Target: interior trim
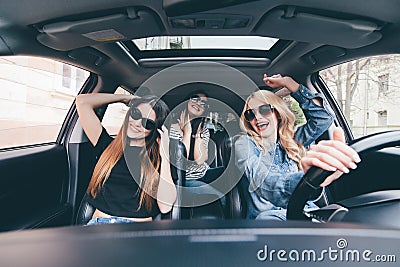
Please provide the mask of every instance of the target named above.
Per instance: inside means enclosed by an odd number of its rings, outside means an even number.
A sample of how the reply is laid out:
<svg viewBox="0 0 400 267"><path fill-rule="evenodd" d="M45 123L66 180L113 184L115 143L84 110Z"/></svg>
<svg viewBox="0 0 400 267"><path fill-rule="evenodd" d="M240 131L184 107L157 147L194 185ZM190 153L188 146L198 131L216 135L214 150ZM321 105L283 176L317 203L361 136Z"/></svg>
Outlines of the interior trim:
<svg viewBox="0 0 400 267"><path fill-rule="evenodd" d="M126 8L126 13L114 14L101 17L72 21L63 21L55 22L43 25L41 29L41 33L37 36L37 40L44 45L51 48L62 51L70 50L82 47L95 45L101 43L114 42L122 40L129 40L149 36L162 34L159 21L160 19L154 12L147 10L141 10L137 11L132 7Z"/></svg>
<svg viewBox="0 0 400 267"><path fill-rule="evenodd" d="M161 67L170 66L181 63L191 61L209 61L218 62L232 66L258 67L266 67L270 64L271 60L265 58L235 57L177 57L172 58L149 58L137 60L141 67Z"/></svg>
<svg viewBox="0 0 400 267"><path fill-rule="evenodd" d="M294 40L303 42L318 43L337 46L345 48L357 48L369 45L376 42L382 38L382 34L379 31L381 27L375 22L364 19L345 19L316 14L313 14L312 11L304 11L296 12L295 7L280 7L266 13L260 20L255 29L255 33L264 36L269 36L282 39ZM316 35L315 32L325 32L330 34L322 34ZM294 32L293 29L302 29ZM336 37L341 35L341 39Z"/></svg>

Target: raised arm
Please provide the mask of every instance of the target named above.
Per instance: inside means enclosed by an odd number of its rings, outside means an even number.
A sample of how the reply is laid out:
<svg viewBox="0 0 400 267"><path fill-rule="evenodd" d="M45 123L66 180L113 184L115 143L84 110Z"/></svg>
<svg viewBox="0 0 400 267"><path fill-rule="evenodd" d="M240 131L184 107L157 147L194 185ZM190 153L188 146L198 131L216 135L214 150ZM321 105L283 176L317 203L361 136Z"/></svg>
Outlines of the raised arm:
<svg viewBox="0 0 400 267"><path fill-rule="evenodd" d="M158 139L161 159L160 173L160 177L158 186L157 191L157 203L159 208L162 213L168 213L172 208L177 196L176 188L171 175L169 156L169 138L168 129L164 126L162 126L162 129L157 129L160 134L160 139Z"/></svg>
<svg viewBox="0 0 400 267"><path fill-rule="evenodd" d="M300 84L298 83L292 78L288 76L281 76L280 74L276 74L271 76L270 77L265 74L264 75L263 80L265 84L272 88L282 87L286 88L289 92L287 93L293 93L297 92L300 88ZM322 106L321 100L317 98L313 98L312 100L316 105L321 106Z"/></svg>
<svg viewBox="0 0 400 267"><path fill-rule="evenodd" d="M203 164L208 158L208 146L210 135L208 128L203 127L199 127L195 138L194 151L194 161L199 165Z"/></svg>
<svg viewBox="0 0 400 267"><path fill-rule="evenodd" d="M264 79L265 84L273 88L283 86L290 91L291 96L298 102L308 122L298 128L295 134L295 139L306 147L307 147L312 143L325 131L330 127L334 120L334 116L323 103L323 99L321 94L311 92L309 89L304 86L299 84L289 76L282 77L281 75L274 75L270 77L264 75Z"/></svg>
<svg viewBox="0 0 400 267"><path fill-rule="evenodd" d="M182 111L180 115L180 119L178 119L178 127L179 127L182 134L182 142L184 145L186 149L187 152L188 150L188 154L189 156L190 146L190 142L191 138L192 130L189 118L189 115L187 111L185 110L183 111Z"/></svg>
<svg viewBox="0 0 400 267"><path fill-rule="evenodd" d="M102 127L101 123L94 110L94 109L107 104L121 102L125 104L129 104L129 101L134 97L131 95L114 94L102 93L93 93L91 94L81 94L76 97L76 104L77 110L79 117L80 122L84 131L90 142L94 145L96 145L102 131Z"/></svg>

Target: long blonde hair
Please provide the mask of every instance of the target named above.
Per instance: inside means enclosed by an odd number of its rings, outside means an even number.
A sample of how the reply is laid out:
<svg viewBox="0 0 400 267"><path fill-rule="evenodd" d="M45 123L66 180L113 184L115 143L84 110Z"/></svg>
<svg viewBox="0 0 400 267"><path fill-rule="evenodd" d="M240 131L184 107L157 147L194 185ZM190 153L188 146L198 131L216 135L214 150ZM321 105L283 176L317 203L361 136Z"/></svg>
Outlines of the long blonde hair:
<svg viewBox="0 0 400 267"><path fill-rule="evenodd" d="M262 148L265 149L265 148L262 142L262 138L253 128L249 122L245 120L244 114L246 110L250 108L248 104L250 99L254 98L267 103L271 104L274 108L273 112L274 112L278 120L278 137L282 146L286 152L289 158L290 158L296 162L300 171L302 167L300 163L301 158L305 155L305 150L304 146L297 142L294 138L295 131L294 126L295 120L295 116L286 103L280 97L276 95L272 92L264 90L260 90L252 93L246 100L246 102L240 118L241 123L241 127L245 130L248 135L252 137L257 144Z"/></svg>
<svg viewBox="0 0 400 267"><path fill-rule="evenodd" d="M130 105L131 107L136 107L142 103L148 103L156 113L155 129L145 138L145 145L140 152L141 164L141 173L138 191L140 195L138 210L145 204L146 211L151 211L153 202L153 196L156 196L159 182L159 174L161 162L161 158L158 144L156 139L158 138L157 129L160 129L169 112L169 108L163 101L158 99L154 96L147 96L133 100ZM129 145L129 141L125 134L127 128L130 112L128 111L125 117L124 122L115 138L108 146L101 155L94 169L93 174L88 187L88 193L94 198L95 198L107 180L113 168L123 155L125 146Z"/></svg>

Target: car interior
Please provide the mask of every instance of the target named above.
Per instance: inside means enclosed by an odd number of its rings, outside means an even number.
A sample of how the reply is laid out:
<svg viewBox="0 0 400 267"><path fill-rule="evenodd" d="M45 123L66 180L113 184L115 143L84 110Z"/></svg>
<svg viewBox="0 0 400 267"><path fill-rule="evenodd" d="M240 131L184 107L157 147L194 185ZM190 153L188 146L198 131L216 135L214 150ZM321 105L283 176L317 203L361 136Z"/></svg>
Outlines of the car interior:
<svg viewBox="0 0 400 267"><path fill-rule="evenodd" d="M273 0L232 0L218 1L184 0L112 0L75 0L65 1L35 0L27 1L0 1L0 57L29 56L54 60L87 71L88 76L77 90L77 95L96 92L113 93L120 89L126 94L139 94L149 91L166 102L172 112L185 101L190 93L200 89L207 93L210 105L207 121L210 134L208 163L212 167L225 167L222 179L225 191L225 205L218 199L192 207L193 197L185 191L185 172L179 164L171 163L171 171L178 189L178 197L171 212L156 217L154 222L128 226L83 227L92 216L94 209L87 201L86 190L97 160L92 146L82 130L74 101L67 109L56 138L50 142L0 148L0 209L1 213L0 262L9 263L17 259L22 267L30 262L11 256L13 250L6 242L19 242L21 249L33 249L35 243L43 238L48 248L61 237L71 244L80 243L79 249L89 245L90 240L100 240L86 251L92 255L113 237L121 241L117 246L139 246L138 251L113 263L124 264L124 260L144 252L146 246L161 248L171 243L157 243L160 237L167 237L175 242L177 250L192 249L186 256L174 259L175 264L189 264L189 257L201 262L201 256L193 254L197 245L207 243L208 229L218 229L213 233L224 238L209 241L218 247L236 236L240 241L250 245L251 240L238 238L248 235L258 244L265 235L278 242L277 229L285 236L290 236L290 229L298 229L297 237L311 236L309 242L316 242L323 235L338 237L341 230L344 234L358 233L361 239L353 238L354 242L366 242L381 239L390 244L399 244L400 213L400 182L397 165L400 158L400 128L361 137L355 136L343 110L319 72L325 69L360 58L400 53L400 2L396 0L377 1ZM304 214L302 208L328 174L314 167L303 179L289 201L287 222L254 221L246 219L248 196L248 182L235 167L234 142L240 132L239 118L248 95L258 89L277 91L265 85L262 79L264 73L289 75L314 92L323 93L325 103L335 114L334 124L316 140L331 139L334 127L339 126L344 129L347 141L360 154L362 161L357 168L325 188L318 204L320 209ZM31 254L38 266L75 266L84 258L83 252L76 257L56 264L55 259L39 259ZM176 159L188 156L183 143L171 141L170 157ZM230 251L220 251L220 256L234 265L241 266L246 263L245 259L229 258ZM108 251L93 261L102 266L113 261ZM204 41L199 48L184 48L187 35L194 47L195 40ZM96 109L99 119L105 117L108 106ZM239 243L230 240L231 251L241 252ZM181 240L187 236L191 237L189 245ZM209 263L213 265L219 260L212 258ZM227 37L229 42L223 42L219 40ZM207 199L214 196L195 196ZM168 49L161 45L168 41ZM184 234L177 229L188 229ZM139 265L146 262L140 257ZM7 110L19 109L7 106ZM24 238L33 242L22 242ZM120 240L116 237L121 230Z"/></svg>

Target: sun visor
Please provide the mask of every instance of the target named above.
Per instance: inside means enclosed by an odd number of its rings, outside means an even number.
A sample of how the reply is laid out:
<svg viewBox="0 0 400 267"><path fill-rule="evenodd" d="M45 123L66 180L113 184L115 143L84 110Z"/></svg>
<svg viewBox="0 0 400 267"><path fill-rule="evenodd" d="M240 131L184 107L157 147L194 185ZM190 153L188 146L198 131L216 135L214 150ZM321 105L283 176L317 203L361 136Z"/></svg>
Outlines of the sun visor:
<svg viewBox="0 0 400 267"><path fill-rule="evenodd" d="M37 40L44 45L57 50L65 51L93 45L100 43L128 40L161 34L159 19L157 15L150 11L144 10L136 11L132 8L127 8L127 14L115 14L94 18L76 21L62 21L43 25L41 31L42 33L37 36Z"/></svg>
<svg viewBox="0 0 400 267"><path fill-rule="evenodd" d="M359 19L345 19L299 11L292 7L287 8L280 8L272 10L264 15L256 27L255 32L261 35L290 40L312 43L317 43L337 46L345 48L359 48L373 43L379 40L383 35L378 31L381 27L375 22Z"/></svg>

